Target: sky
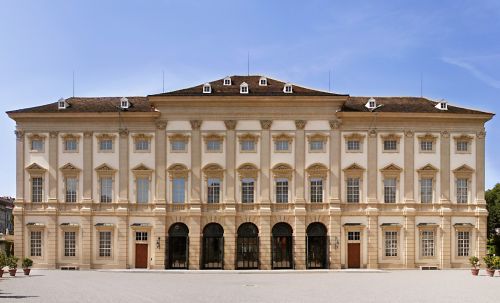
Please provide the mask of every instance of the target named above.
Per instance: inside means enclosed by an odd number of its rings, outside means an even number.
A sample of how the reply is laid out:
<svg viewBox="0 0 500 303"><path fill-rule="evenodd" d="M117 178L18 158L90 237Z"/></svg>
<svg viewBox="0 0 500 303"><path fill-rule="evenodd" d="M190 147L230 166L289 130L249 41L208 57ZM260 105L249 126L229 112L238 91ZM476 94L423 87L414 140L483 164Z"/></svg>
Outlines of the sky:
<svg viewBox="0 0 500 303"><path fill-rule="evenodd" d="M333 92L362 96L421 96L436 99L446 99L450 104L500 113L500 0L451 1L376 1L260 1L211 1L53 0L0 0L0 113L1 170L0 177L0 195L15 195L15 123L3 113L10 110L50 103L73 94L73 72L75 76L75 96L128 96L158 93L162 91L164 73L166 91L188 87L234 74L247 74L247 58L250 53L250 74L261 74L309 87L328 90L331 73L330 88ZM490 188L500 180L500 129L500 118L496 117L486 124L486 187Z"/></svg>

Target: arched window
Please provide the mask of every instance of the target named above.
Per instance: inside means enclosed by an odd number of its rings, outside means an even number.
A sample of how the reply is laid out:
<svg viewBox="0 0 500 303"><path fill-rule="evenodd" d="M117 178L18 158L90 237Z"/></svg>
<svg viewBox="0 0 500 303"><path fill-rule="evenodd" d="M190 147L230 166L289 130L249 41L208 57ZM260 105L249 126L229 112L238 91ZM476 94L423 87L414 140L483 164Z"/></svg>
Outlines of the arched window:
<svg viewBox="0 0 500 303"><path fill-rule="evenodd" d="M306 238L307 254L307 269L320 269L327 268L328 252L328 245L327 230L323 223L315 222L308 225L306 232L307 236Z"/></svg>
<svg viewBox="0 0 500 303"><path fill-rule="evenodd" d="M281 222L274 225L272 229L272 269L289 269L293 268L293 256L292 252L293 246L292 240L293 241L292 235L293 231L289 224Z"/></svg>
<svg viewBox="0 0 500 303"><path fill-rule="evenodd" d="M183 223L175 223L169 228L168 235L168 262L166 262L167 268L174 269L188 269L189 253L189 237L188 239L189 230L187 226Z"/></svg>
<svg viewBox="0 0 500 303"><path fill-rule="evenodd" d="M238 229L237 234L237 269L259 269L259 240L258 236L259 232L257 227L252 223L242 223Z"/></svg>
<svg viewBox="0 0 500 303"><path fill-rule="evenodd" d="M209 223L203 230L203 265L203 269L223 269L224 240L223 235L224 231L221 225L216 223Z"/></svg>

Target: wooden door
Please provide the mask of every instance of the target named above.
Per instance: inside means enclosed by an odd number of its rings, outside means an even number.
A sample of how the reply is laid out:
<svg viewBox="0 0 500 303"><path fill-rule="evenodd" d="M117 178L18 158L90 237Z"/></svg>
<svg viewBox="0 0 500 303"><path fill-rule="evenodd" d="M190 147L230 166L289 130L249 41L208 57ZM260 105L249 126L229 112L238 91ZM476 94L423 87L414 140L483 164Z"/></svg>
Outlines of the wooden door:
<svg viewBox="0 0 500 303"><path fill-rule="evenodd" d="M135 263L135 268L147 268L148 262L148 244L136 244Z"/></svg>
<svg viewBox="0 0 500 303"><path fill-rule="evenodd" d="M360 243L348 243L348 268L360 268Z"/></svg>

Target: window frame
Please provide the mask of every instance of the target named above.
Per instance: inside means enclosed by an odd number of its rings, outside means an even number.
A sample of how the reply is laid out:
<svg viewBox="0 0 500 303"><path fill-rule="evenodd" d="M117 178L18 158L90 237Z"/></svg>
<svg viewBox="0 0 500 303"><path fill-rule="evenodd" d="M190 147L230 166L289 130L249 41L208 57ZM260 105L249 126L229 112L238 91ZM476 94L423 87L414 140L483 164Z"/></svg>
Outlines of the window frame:
<svg viewBox="0 0 500 303"><path fill-rule="evenodd" d="M30 248L30 256L36 258L40 259L43 258L43 244L44 231L41 229L36 229L34 230L30 230L29 246ZM34 239L33 236L34 234L39 235L39 239Z"/></svg>
<svg viewBox="0 0 500 303"><path fill-rule="evenodd" d="M273 135L273 151L276 153L291 153L292 151L293 136L285 133L282 133L277 135ZM287 142L287 149L278 149L278 146L279 142Z"/></svg>
<svg viewBox="0 0 500 303"><path fill-rule="evenodd" d="M345 151L347 153L363 153L364 145L364 140L365 136L364 134L356 133L350 133L344 135L344 139ZM349 149L351 141L352 143L357 142L358 142L358 149Z"/></svg>
<svg viewBox="0 0 500 303"><path fill-rule="evenodd" d="M112 134L101 134L96 136L97 142L97 152L100 153L114 153L115 149L115 141L116 135ZM111 145L109 149L107 148L103 149L103 143L109 141Z"/></svg>

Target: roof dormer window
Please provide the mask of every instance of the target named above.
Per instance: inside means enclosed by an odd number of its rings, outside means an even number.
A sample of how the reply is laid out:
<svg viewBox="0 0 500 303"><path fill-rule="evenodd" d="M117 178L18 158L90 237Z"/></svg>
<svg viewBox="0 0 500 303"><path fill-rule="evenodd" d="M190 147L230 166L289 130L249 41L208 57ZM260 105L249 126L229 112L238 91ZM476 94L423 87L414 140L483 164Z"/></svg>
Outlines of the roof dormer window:
<svg viewBox="0 0 500 303"><path fill-rule="evenodd" d="M120 107L123 109L128 109L130 107L130 103L128 99L129 98L123 97L120 100Z"/></svg>
<svg viewBox="0 0 500 303"><path fill-rule="evenodd" d="M293 89L292 84L286 83L288 84L285 84L283 91L285 93L293 93Z"/></svg>
<svg viewBox="0 0 500 303"><path fill-rule="evenodd" d="M223 85L228 86L232 84L231 79L230 77L227 77L223 79Z"/></svg>
<svg viewBox="0 0 500 303"><path fill-rule="evenodd" d="M58 100L58 108L59 110L64 109L66 109L68 106L69 105L64 98L62 98Z"/></svg>
<svg viewBox="0 0 500 303"><path fill-rule="evenodd" d="M438 102L435 106L437 109L442 110L448 110L448 106L446 101L444 100L442 100Z"/></svg>
<svg viewBox="0 0 500 303"><path fill-rule="evenodd" d="M211 92L211 85L209 83L205 83L203 86L203 93L206 94L210 94Z"/></svg>
<svg viewBox="0 0 500 303"><path fill-rule="evenodd" d="M259 86L267 86L267 78L263 77L262 76L259 80Z"/></svg>
<svg viewBox="0 0 500 303"><path fill-rule="evenodd" d="M240 86L240 94L248 94L249 90L248 88L248 84L245 82L243 82Z"/></svg>
<svg viewBox="0 0 500 303"><path fill-rule="evenodd" d="M371 110L375 109L376 107L377 109L377 104L376 100L372 97L370 97L365 105L365 107Z"/></svg>

